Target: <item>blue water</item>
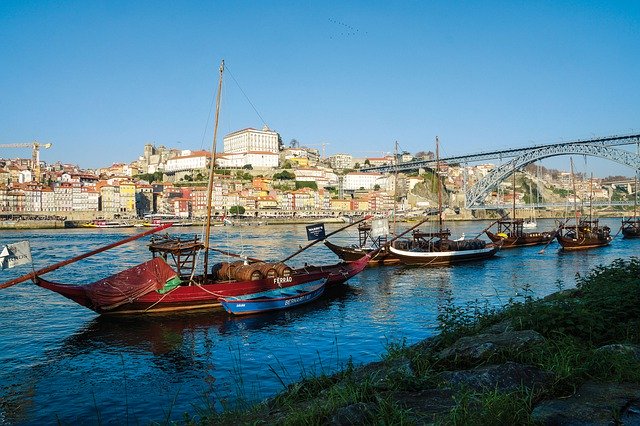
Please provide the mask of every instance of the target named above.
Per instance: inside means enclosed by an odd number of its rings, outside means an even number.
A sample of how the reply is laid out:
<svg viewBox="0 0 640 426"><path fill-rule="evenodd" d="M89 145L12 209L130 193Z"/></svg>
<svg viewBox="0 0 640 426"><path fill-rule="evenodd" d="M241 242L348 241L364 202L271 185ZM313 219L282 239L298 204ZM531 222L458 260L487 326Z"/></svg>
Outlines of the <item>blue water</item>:
<svg viewBox="0 0 640 426"><path fill-rule="evenodd" d="M585 274L595 266L639 254L640 241L622 240L619 235L609 247L574 253L560 253L556 242L539 255L540 246L503 251L489 261L446 268L390 267L370 268L312 304L288 311L237 319L222 312L173 316L159 316L129 320L103 318L58 295L25 282L0 292L0 424L49 424L59 421L65 424L147 424L152 421L179 420L185 411L195 415L203 407L261 400L283 389L283 384L298 380L302 375L332 373L351 360L356 364L378 360L390 343L415 343L436 333L438 311L451 300L458 305L477 300L497 307L528 294L538 297L575 285L575 273ZM137 233L134 229L104 230L73 229L0 232L0 244L28 239L31 243L36 270ZM216 246L264 259L281 259L307 243L304 225L271 227L215 228ZM46 275L50 280L81 284L92 282L149 258L148 237L79 262ZM320 244L289 262L290 266L336 262L335 256ZM462 222L449 224L454 238L464 232L470 238L486 226L489 222ZM3 282L30 271L26 266L0 272ZM353 244L356 231L331 238L333 242ZM198 227L173 230L172 234L199 234ZM538 229L552 229L553 221L539 220ZM615 233L619 227L619 219L605 219ZM327 225L327 232L339 226Z"/></svg>

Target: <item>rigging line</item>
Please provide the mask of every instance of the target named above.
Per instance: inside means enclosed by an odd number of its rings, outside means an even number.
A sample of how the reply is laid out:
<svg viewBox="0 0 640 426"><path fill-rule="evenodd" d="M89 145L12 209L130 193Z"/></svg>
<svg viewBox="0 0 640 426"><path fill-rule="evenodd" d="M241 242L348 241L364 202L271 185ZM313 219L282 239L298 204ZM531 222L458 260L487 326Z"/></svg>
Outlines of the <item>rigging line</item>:
<svg viewBox="0 0 640 426"><path fill-rule="evenodd" d="M203 132L202 131L201 146L199 147L203 148L204 146L206 133L208 129L208 125L209 125L215 99L216 98L215 94L215 90L214 89L214 94L212 97L209 111L207 115L207 119Z"/></svg>
<svg viewBox="0 0 640 426"><path fill-rule="evenodd" d="M227 64L226 69L228 73L232 78L247 101L251 106L262 122L264 126L268 126L264 119L253 104L235 78Z"/></svg>

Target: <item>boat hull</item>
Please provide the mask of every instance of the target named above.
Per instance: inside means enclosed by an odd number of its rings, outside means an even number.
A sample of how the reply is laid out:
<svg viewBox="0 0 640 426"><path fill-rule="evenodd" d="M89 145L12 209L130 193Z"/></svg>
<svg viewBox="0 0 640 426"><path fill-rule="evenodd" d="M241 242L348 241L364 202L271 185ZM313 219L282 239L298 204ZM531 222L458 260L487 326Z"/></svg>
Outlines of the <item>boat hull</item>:
<svg viewBox="0 0 640 426"><path fill-rule="evenodd" d="M326 279L326 287L340 284L362 271L367 265L368 258L364 257L355 262L344 262L332 265L314 266L308 266L296 270L288 277L278 277L249 281L218 281L195 285L180 285L162 295L156 291L151 291L113 307L105 308L97 305L88 293L87 289L90 285L77 285L56 283L37 276L33 281L39 286L57 293L69 299L102 315L111 316L132 316L139 315L211 310L222 310L221 298L231 296L238 296L302 284L321 279Z"/></svg>
<svg viewBox="0 0 640 426"><path fill-rule="evenodd" d="M624 238L640 238L640 218L636 217L631 217L627 218L623 218L622 222L621 231Z"/></svg>
<svg viewBox="0 0 640 426"><path fill-rule="evenodd" d="M501 242L503 249L522 247L546 244L553 240L553 234L548 232L534 233L524 233L520 235L504 234L502 235L507 235L506 237L495 234L487 230L485 232L487 236L492 242L497 243Z"/></svg>
<svg viewBox="0 0 640 426"><path fill-rule="evenodd" d="M481 249L450 251L424 251L426 252L400 250L393 247L389 248L393 254L400 259L401 263L408 265L431 266L447 266L461 263L487 259L495 255L501 247L493 244Z"/></svg>
<svg viewBox="0 0 640 426"><path fill-rule="evenodd" d="M370 248L344 247L332 243L327 240L323 243L341 259L345 261L355 261L372 252L376 249ZM401 261L387 250L383 248L368 261L369 266L397 264Z"/></svg>
<svg viewBox="0 0 640 426"><path fill-rule="evenodd" d="M294 286L233 298L224 298L220 299L222 306L228 313L236 315L245 315L292 308L304 304L309 303L319 298L324 292L326 283L326 279L320 279L302 285Z"/></svg>
<svg viewBox="0 0 640 426"><path fill-rule="evenodd" d="M610 236L602 238L592 237L583 237L575 238L563 236L556 236L557 240L562 247L563 250L568 251L573 251L584 250L601 247L607 246L613 240Z"/></svg>

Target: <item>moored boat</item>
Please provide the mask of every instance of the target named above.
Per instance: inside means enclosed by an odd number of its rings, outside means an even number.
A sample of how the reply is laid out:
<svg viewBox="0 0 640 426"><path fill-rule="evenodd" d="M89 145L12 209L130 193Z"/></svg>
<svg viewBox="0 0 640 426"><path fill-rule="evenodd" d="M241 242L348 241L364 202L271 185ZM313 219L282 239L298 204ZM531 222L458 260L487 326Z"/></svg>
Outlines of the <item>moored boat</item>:
<svg viewBox="0 0 640 426"><path fill-rule="evenodd" d="M239 296L233 296L225 297L220 299L223 308L229 313L237 315L244 315L292 308L304 304L309 303L319 298L325 290L326 280L323 278L303 284L270 290Z"/></svg>
<svg viewBox="0 0 640 426"><path fill-rule="evenodd" d="M327 247L341 259L345 261L353 261L361 258L366 255L376 251L376 254L370 258L369 262L370 266L381 265L397 264L400 260L389 251L387 244L387 236L380 235L376 236L372 235L372 226L370 222L364 222L358 225L358 244L351 246L343 246L335 244L327 240L324 241L325 246Z"/></svg>
<svg viewBox="0 0 640 426"><path fill-rule="evenodd" d="M32 278L37 285L60 294L99 314L116 316L203 310L221 310L221 297L238 296L304 284L317 280L326 280L326 285L331 286L343 283L366 268L368 256L357 261L318 266L310 265L295 269L282 264L274 263L241 261L237 262L224 262L213 265L211 273L197 275L193 274L193 261L197 251L202 249L203 245L195 239L186 241L172 238L168 240L154 241L149 245L154 257L148 261L93 283L81 285L60 283L49 281L37 274ZM173 267L168 264L167 260L172 261Z"/></svg>
<svg viewBox="0 0 640 426"><path fill-rule="evenodd" d="M502 248L510 248L530 246L546 244L553 240L553 232L524 232L524 219L515 219L513 220L499 220L497 223L497 229L495 233L485 229L485 233L490 240L495 243L502 242Z"/></svg>
<svg viewBox="0 0 640 426"><path fill-rule="evenodd" d="M571 170L571 174L574 197L574 209L575 225L567 225L566 221L557 229L556 236L557 240L565 251L575 251L607 246L613 239L610 234L610 228L607 226L599 226L599 220L592 217L592 208L593 178L591 180L589 202L590 211L588 219L581 218L577 205L577 192L575 182L573 164L573 159L570 160Z"/></svg>
<svg viewBox="0 0 640 426"><path fill-rule="evenodd" d="M636 216L631 217L624 217L622 220L621 231L624 238L640 238L640 217Z"/></svg>
<svg viewBox="0 0 640 426"><path fill-rule="evenodd" d="M455 240L448 239L449 234L448 231L433 233L415 233L412 247L406 249L390 246L391 253L399 259L401 263L408 265L433 266L444 266L467 262L487 259L495 255L500 248L500 242L496 243L487 243L479 239Z"/></svg>
<svg viewBox="0 0 640 426"><path fill-rule="evenodd" d="M81 225L81 227L90 228L127 228L132 227L135 225L127 221L121 220L110 220L98 219Z"/></svg>
<svg viewBox="0 0 640 426"><path fill-rule="evenodd" d="M633 216L627 217L622 217L621 231L624 238L640 238L640 217L637 213L637 204L638 206L637 193L638 175L636 171L636 175L634 181L634 186L635 190L634 195L634 203Z"/></svg>
<svg viewBox="0 0 640 426"><path fill-rule="evenodd" d="M450 240L451 232L443 227L442 202L442 183L438 180L437 188L438 192L438 230L434 232L426 232L414 231L410 241L401 241L389 247L390 252L404 264L409 265L432 266L442 266L487 259L495 255L500 248L501 243L488 243L478 238ZM439 163L439 141L436 136L436 177L440 170Z"/></svg>
<svg viewBox="0 0 640 426"><path fill-rule="evenodd" d="M515 190L516 186L516 171L515 168L512 175L513 179L512 183L513 195L512 219L503 219L496 221L497 225L496 233L489 231L489 228L484 230L488 238L494 243L502 242L502 248L512 248L547 244L553 240L553 232L525 232L524 229L537 227L537 223L531 220L525 221L516 217L516 194Z"/></svg>
<svg viewBox="0 0 640 426"><path fill-rule="evenodd" d="M572 225L562 225L559 230L557 237L556 235L557 240L565 251L571 251L582 250L606 246L612 241L609 226L599 226L599 219L591 220L579 220L578 226Z"/></svg>

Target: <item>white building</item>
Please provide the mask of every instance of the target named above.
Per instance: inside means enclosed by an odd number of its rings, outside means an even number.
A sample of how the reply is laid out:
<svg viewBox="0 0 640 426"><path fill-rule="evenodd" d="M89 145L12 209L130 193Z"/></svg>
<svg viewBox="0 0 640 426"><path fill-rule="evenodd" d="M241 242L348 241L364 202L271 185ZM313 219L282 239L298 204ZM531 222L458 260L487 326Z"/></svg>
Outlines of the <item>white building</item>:
<svg viewBox="0 0 640 426"><path fill-rule="evenodd" d="M173 157L167 160L165 168L165 172L172 173L180 171L184 171L202 169L206 169L211 156L209 152L205 151L187 151L182 152L180 156Z"/></svg>
<svg viewBox="0 0 640 426"><path fill-rule="evenodd" d="M250 165L254 168L277 168L279 163L279 154L267 151L248 151L250 152L238 153L225 153L216 156L216 164L222 168L241 168L246 165Z"/></svg>
<svg viewBox="0 0 640 426"><path fill-rule="evenodd" d="M244 129L229 134L223 137L224 150L224 154L245 153L254 152L266 152L278 154L279 150L279 136L277 132L270 130L265 126L262 131L251 128Z"/></svg>
<svg viewBox="0 0 640 426"><path fill-rule="evenodd" d="M389 181L387 177L379 173L352 172L345 175L343 183L343 189L348 190L354 190L363 189L367 190L375 188L375 185L379 185L383 189L387 189L388 183Z"/></svg>
<svg viewBox="0 0 640 426"><path fill-rule="evenodd" d="M335 154L329 157L329 163L331 168L339 170L346 169L351 169L354 165L353 156L348 154Z"/></svg>

